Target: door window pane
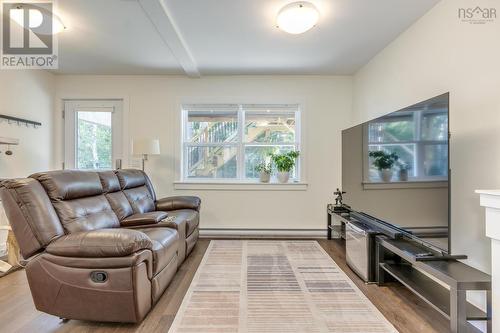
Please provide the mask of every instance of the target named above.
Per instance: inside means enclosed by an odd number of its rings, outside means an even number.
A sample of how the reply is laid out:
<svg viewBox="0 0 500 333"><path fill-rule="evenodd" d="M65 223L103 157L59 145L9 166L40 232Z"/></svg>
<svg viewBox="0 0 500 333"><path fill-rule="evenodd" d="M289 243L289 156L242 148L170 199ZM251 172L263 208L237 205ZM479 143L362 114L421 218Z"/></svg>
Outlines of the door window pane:
<svg viewBox="0 0 500 333"><path fill-rule="evenodd" d="M187 163L187 178L236 178L237 174L237 148L225 146L207 147L193 146L195 147L187 147L186 151Z"/></svg>
<svg viewBox="0 0 500 333"><path fill-rule="evenodd" d="M112 169L112 112L96 112L76 111L77 133L76 166L79 169Z"/></svg>
<svg viewBox="0 0 500 333"><path fill-rule="evenodd" d="M245 142L252 143L295 143L295 113L289 113L270 114L265 113L246 113L245 130Z"/></svg>

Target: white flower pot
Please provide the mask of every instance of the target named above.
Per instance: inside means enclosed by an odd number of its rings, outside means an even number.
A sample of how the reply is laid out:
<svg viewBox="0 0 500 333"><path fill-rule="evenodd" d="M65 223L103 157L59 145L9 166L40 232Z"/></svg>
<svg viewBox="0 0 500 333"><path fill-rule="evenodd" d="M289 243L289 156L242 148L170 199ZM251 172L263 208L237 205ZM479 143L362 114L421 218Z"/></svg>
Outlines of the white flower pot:
<svg viewBox="0 0 500 333"><path fill-rule="evenodd" d="M288 183L290 174L290 172L278 172L277 175L278 181L281 183Z"/></svg>
<svg viewBox="0 0 500 333"><path fill-rule="evenodd" d="M379 170L379 175L382 181L385 182L390 182L392 178L393 174L393 173L392 169L382 169L384 170Z"/></svg>
<svg viewBox="0 0 500 333"><path fill-rule="evenodd" d="M270 179L270 173L262 172L260 172L260 174L259 178L260 182L265 183L269 183Z"/></svg>

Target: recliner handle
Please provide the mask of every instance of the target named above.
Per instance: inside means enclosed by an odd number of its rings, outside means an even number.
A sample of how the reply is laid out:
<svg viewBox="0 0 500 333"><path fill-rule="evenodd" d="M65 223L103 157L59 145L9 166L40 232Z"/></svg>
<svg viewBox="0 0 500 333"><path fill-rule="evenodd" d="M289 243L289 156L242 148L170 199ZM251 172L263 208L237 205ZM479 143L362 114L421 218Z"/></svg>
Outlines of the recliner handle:
<svg viewBox="0 0 500 333"><path fill-rule="evenodd" d="M103 283L107 281L108 279L108 275L106 272L102 271L92 271L90 275L91 280L96 283Z"/></svg>

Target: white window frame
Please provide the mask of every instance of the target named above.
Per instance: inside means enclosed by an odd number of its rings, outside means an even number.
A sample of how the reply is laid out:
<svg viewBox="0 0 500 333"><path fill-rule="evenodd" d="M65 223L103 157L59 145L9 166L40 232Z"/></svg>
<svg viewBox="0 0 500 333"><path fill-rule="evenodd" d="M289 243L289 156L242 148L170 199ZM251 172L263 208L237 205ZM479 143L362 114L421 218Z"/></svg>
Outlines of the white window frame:
<svg viewBox="0 0 500 333"><path fill-rule="evenodd" d="M301 149L301 104L250 104L246 103L216 104L195 104L198 108L206 105L222 107L232 105L237 105L238 134L237 133L238 140L234 143L228 143L223 145L229 147L234 146L237 150L237 171L236 178L201 178L187 177L187 159L185 155L188 147L197 146L203 147L220 146L220 143L214 143L194 144L187 141L187 131L189 106L194 104L181 104L180 163L180 181L175 184L237 184L262 185L278 189L273 183L269 184L262 184L258 183L258 179L248 178L245 177L245 147L268 146L294 146L296 151ZM293 112L295 117L295 142L291 143L275 143L271 144L265 143L244 143L245 115L253 112L258 113L259 111L246 110L244 107L255 106L272 109L271 114L288 113ZM305 185L305 183L301 183L301 176L302 154L297 160L295 168L296 177L292 179L289 184L278 184L283 186L296 184ZM176 188L182 189L184 186L176 186ZM294 111L290 111L293 107Z"/></svg>
<svg viewBox="0 0 500 333"><path fill-rule="evenodd" d="M112 146L111 155L112 153L111 169L120 167L123 161L124 133L124 99L118 99L110 98L108 99L63 99L62 102L64 109L62 126L63 128L63 158L62 169L76 169L77 165L78 135L77 116L78 112L112 112ZM96 170L107 170L105 168Z"/></svg>

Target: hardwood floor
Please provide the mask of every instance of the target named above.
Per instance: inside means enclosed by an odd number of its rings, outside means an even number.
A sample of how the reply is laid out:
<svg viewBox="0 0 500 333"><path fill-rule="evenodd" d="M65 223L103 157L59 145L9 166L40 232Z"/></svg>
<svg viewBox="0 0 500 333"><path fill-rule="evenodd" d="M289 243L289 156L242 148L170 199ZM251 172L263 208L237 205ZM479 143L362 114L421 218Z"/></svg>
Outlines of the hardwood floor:
<svg viewBox="0 0 500 333"><path fill-rule="evenodd" d="M34 332L38 333L51 332L98 332L102 333L123 332L167 332L171 324L195 273L209 244L209 240L200 239L192 253L180 268L172 282L160 300L141 324L134 325L128 324L97 323L72 320L65 322L56 317L39 312L34 308L24 271L20 270L0 279L0 332ZM381 287L374 285L367 285L354 274L345 263L345 251L341 242L336 241L318 240L320 244L342 269L356 284L360 289L401 333L438 333L449 332L449 322L423 301L402 286L397 284Z"/></svg>
<svg viewBox="0 0 500 333"><path fill-rule="evenodd" d="M449 332L449 321L430 306L399 283L392 283L385 286L379 286L375 284L366 284L347 266L345 258L345 249L343 242L337 241L318 240L321 245L340 267L379 310L394 326L401 333L440 333Z"/></svg>

